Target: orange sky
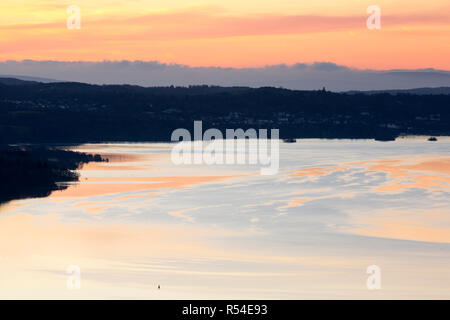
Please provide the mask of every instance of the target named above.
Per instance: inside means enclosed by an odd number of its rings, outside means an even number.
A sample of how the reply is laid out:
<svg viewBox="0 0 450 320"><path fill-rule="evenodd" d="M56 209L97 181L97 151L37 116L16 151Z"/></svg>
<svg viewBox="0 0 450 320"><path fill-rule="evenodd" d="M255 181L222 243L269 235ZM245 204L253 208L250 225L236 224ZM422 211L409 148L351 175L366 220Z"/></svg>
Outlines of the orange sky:
<svg viewBox="0 0 450 320"><path fill-rule="evenodd" d="M163 1L143 0L118 1L114 0L3 0L0 5L0 60L19 60L26 59L45 60L88 61L115 60L156 60L161 62L185 64L195 66L253 67L283 63L327 61L359 68L383 69L402 68L425 68L450 69L450 2L446 0L433 0L426 2L415 0L384 0L375 2L359 0L320 0L316 1L266 0L228 0L202 1L170 0ZM368 30L366 26L368 15L365 8L376 3L381 9L381 30ZM81 8L81 30L70 30L66 28L67 7L74 4Z"/></svg>

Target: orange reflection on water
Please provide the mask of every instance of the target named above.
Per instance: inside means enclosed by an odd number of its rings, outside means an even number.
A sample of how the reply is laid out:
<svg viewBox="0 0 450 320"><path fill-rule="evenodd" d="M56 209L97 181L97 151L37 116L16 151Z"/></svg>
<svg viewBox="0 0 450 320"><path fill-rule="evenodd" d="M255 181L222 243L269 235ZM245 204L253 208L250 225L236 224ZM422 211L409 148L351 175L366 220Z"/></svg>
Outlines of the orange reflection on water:
<svg viewBox="0 0 450 320"><path fill-rule="evenodd" d="M386 173L389 180L383 184L375 187L373 191L380 192L396 192L403 191L410 188L431 189L435 190L450 191L450 157L437 156L433 157L427 156L416 156L405 159L385 159L366 161L349 162L334 166L329 166L309 168L297 170L290 174L290 177L304 177L314 179L320 176L326 176L338 171L344 171L353 168L365 168L367 175L372 175L376 173Z"/></svg>
<svg viewBox="0 0 450 320"><path fill-rule="evenodd" d="M195 185L212 182L217 182L228 178L232 178L234 176L201 176L199 177L179 176L173 177L93 177L85 178L81 183L70 185L67 189L54 191L49 197L54 198L62 197L66 198L79 197L85 197L110 194L141 191L149 190L186 188Z"/></svg>
<svg viewBox="0 0 450 320"><path fill-rule="evenodd" d="M392 180L388 180L384 185L378 186L373 191L382 192L399 192L411 188L428 189L446 191L450 191L450 157L417 157L409 159L402 159L380 160L371 165L367 166L367 170L387 173L388 178L393 178Z"/></svg>
<svg viewBox="0 0 450 320"><path fill-rule="evenodd" d="M369 186L367 193L399 193L411 189L421 189L426 190L428 194L435 191L450 192L450 157L444 156L413 156L409 158L400 159L396 158L365 161L349 162L338 165L303 169L295 171L290 177L305 177L312 179L329 175L337 171L356 169L364 169L367 176L382 173L386 174L386 179L380 181L376 186ZM434 242L450 242L450 204L443 200L438 204L423 194L423 199L418 198L414 200L422 200L426 207L427 203L438 208L430 209L421 209L412 207L409 211L396 211L388 208L384 211L367 209L363 212L348 212L352 220L352 225L358 225L345 230L353 233L368 236ZM287 205L277 208L282 210L301 206L310 201L331 198L344 198L353 197L359 192L365 192L364 190L345 193L332 193L333 187L327 190L329 194L310 197L295 198L290 200ZM294 195L308 192L308 190L301 190L292 194Z"/></svg>
<svg viewBox="0 0 450 320"><path fill-rule="evenodd" d="M359 218L355 216L356 221L365 227L352 230L355 233L368 236L420 241L435 242L446 242L450 243L450 210L437 209L420 211L412 209L408 211L388 210L380 212L372 212L371 217Z"/></svg>
<svg viewBox="0 0 450 320"><path fill-rule="evenodd" d="M308 177L317 176L328 175L334 172L347 170L347 167L346 167L342 165L337 165L339 166L330 166L320 167L301 169L297 170L289 176L294 177Z"/></svg>

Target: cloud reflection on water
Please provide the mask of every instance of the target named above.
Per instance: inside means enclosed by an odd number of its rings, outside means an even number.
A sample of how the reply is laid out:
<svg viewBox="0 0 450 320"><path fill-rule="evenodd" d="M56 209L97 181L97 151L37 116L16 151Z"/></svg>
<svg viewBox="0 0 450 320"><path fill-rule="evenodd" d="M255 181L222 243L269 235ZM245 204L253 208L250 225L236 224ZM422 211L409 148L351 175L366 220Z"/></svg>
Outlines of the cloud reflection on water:
<svg viewBox="0 0 450 320"><path fill-rule="evenodd" d="M342 141L303 141L298 144L282 144L280 175L259 177L257 168L216 166L197 168L175 168L170 162L170 144L86 145L76 149L112 155L109 163L89 164L81 169L81 183L51 194L49 198L15 201L1 208L0 245L2 274L11 273L11 279L3 279L6 290L0 292L1 297L19 296L23 290L33 297L71 297L74 293L63 292L66 265L79 263L86 278L79 297L198 298L352 298L450 297L450 167L449 142L441 142L440 146L420 142L370 143ZM374 263L382 266L385 284L381 293L369 293L365 287L365 267ZM162 283L165 290L161 293L152 289L156 283ZM38 291L25 291L31 287ZM201 171L203 175L192 174Z"/></svg>

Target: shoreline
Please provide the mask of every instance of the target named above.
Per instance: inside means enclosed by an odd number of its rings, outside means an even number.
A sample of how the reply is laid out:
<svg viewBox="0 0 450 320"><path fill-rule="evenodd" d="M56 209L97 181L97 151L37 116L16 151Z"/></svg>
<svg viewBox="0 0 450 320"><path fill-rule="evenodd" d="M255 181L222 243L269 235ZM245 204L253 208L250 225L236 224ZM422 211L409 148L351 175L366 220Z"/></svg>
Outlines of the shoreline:
<svg viewBox="0 0 450 320"><path fill-rule="evenodd" d="M0 179L2 183L0 187L0 204L14 200L18 200L28 198L38 198L47 196L53 191L67 188L58 183L62 182L78 181L79 175L75 172L83 163L105 161L101 156L41 146L0 146Z"/></svg>

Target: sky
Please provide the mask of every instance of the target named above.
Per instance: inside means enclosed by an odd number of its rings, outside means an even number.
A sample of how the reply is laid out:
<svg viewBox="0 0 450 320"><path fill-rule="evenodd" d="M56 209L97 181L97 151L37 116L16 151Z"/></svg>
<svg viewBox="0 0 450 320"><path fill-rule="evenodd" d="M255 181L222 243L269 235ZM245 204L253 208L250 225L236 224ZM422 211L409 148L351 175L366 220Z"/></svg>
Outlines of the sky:
<svg viewBox="0 0 450 320"><path fill-rule="evenodd" d="M71 61L138 60L193 66L212 67L255 68L269 65L322 62L331 62L352 68L377 70L433 68L444 70L450 70L450 2L446 0L379 0L375 2L363 0L320 0L316 1L268 0L231 0L197 1L173 0L162 1L146 0L99 0L95 1L79 0L1 0L0 5L0 61L29 59L38 60ZM370 14L365 11L371 5L378 5L381 11L381 29L368 30L366 22ZM77 5L81 11L81 29L67 29L67 20L71 14L66 11L69 5Z"/></svg>

